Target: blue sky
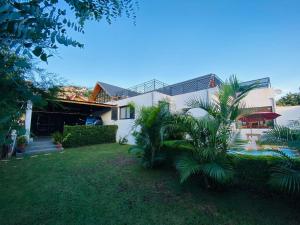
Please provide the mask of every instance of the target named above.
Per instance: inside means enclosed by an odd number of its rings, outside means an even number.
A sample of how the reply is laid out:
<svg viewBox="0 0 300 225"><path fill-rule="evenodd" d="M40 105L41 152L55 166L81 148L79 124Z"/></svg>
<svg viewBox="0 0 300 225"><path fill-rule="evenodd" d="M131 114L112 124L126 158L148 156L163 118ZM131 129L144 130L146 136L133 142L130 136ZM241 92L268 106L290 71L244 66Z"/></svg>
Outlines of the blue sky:
<svg viewBox="0 0 300 225"><path fill-rule="evenodd" d="M125 17L119 18L110 25L103 21L99 23L93 22L87 22L84 35L75 34L76 38L86 45L84 49L60 47L57 55L49 59L49 64L45 66L49 72L54 72L67 79L70 84L92 87L97 80L125 87L129 87L154 78L170 84L210 73L214 73L224 79L235 73L241 81L269 76L274 87L287 91L297 91L300 85L300 0L254 0L250 1L216 0L139 0L140 8L137 13L136 25L133 24L132 20Z"/></svg>

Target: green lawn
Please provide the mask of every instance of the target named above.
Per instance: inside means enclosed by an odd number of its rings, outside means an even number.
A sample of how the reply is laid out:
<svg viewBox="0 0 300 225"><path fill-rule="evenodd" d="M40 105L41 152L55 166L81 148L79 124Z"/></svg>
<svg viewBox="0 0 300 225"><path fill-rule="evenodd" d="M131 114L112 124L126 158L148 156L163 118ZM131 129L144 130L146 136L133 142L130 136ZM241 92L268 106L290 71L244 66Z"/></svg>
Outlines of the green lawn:
<svg viewBox="0 0 300 225"><path fill-rule="evenodd" d="M287 225L300 224L300 208L286 201L262 196L250 193L233 190L222 193L211 192L202 190L197 185L190 185L180 186L177 175L174 171L162 170L146 170L140 167L137 161L127 153L127 146L121 146L117 144L106 144L65 150L63 153L53 153L49 155L40 155L34 158L28 158L6 162L0 161L1 180L0 185L0 224L6 225L11 224L96 224L129 225L160 224L164 225L171 224L214 224L221 225L254 224L272 225L281 224Z"/></svg>

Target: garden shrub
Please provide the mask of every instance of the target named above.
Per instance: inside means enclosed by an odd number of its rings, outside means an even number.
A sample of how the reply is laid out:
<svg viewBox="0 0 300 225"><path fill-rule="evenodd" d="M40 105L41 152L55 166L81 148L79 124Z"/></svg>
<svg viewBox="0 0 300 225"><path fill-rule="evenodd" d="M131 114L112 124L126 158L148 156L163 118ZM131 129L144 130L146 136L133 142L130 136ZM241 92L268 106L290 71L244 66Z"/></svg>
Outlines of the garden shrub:
<svg viewBox="0 0 300 225"><path fill-rule="evenodd" d="M269 156L257 156L232 154L230 157L234 170L234 178L233 185L239 188L251 190L256 190L262 192L267 192L271 190L268 184L270 176L271 168L282 161L281 157ZM173 143L171 144L166 142L164 146L163 151L166 155L166 165L175 167L175 161L183 155L187 155L191 153L188 146L184 147L183 146L177 147ZM295 161L297 165L300 169L300 160L298 159Z"/></svg>
<svg viewBox="0 0 300 225"><path fill-rule="evenodd" d="M276 163L280 161L280 158L272 156L261 156L241 155L231 155L232 160L235 173L235 179L234 184L240 187L251 189L256 189L263 190L267 189L268 183L270 176L270 171L271 167L275 165Z"/></svg>
<svg viewBox="0 0 300 225"><path fill-rule="evenodd" d="M64 135L70 134L69 138L65 141L64 146L65 147L75 147L89 145L107 143L114 143L116 142L116 138L117 126L115 125L93 126L79 125L75 125L77 126L64 126Z"/></svg>

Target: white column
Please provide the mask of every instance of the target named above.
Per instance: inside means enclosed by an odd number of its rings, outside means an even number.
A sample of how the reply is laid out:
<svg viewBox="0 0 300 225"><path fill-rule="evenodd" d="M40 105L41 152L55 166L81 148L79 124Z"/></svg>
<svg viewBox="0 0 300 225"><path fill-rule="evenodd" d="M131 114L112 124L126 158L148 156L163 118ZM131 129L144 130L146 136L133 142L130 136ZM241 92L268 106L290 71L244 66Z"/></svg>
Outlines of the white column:
<svg viewBox="0 0 300 225"><path fill-rule="evenodd" d="M29 99L27 102L27 104L25 118L25 125L27 140L29 143L30 139L30 134L31 126L32 110L32 103Z"/></svg>

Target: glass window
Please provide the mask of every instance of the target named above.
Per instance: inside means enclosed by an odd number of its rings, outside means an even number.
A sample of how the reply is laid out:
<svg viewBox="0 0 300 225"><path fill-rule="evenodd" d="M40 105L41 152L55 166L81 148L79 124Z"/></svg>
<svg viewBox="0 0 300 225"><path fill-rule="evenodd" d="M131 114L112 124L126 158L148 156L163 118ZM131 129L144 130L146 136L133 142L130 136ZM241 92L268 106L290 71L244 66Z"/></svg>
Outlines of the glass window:
<svg viewBox="0 0 300 225"><path fill-rule="evenodd" d="M120 119L134 119L135 115L135 112L134 107L128 106L124 106L120 107Z"/></svg>
<svg viewBox="0 0 300 225"><path fill-rule="evenodd" d="M113 107L111 111L111 120L118 120L118 108L117 107Z"/></svg>
<svg viewBox="0 0 300 225"><path fill-rule="evenodd" d="M102 89L101 89L98 94L96 98L96 102L99 103L104 103L110 101L111 101L111 97Z"/></svg>

